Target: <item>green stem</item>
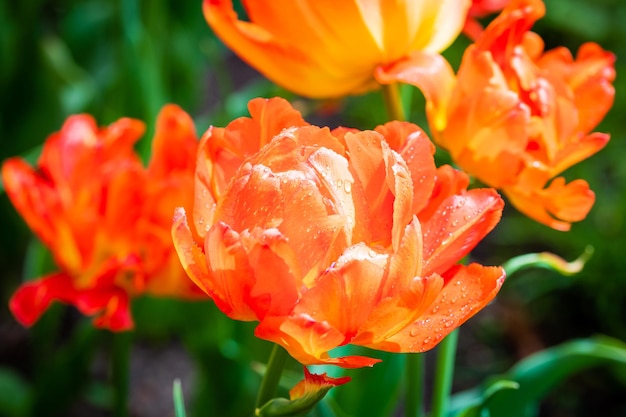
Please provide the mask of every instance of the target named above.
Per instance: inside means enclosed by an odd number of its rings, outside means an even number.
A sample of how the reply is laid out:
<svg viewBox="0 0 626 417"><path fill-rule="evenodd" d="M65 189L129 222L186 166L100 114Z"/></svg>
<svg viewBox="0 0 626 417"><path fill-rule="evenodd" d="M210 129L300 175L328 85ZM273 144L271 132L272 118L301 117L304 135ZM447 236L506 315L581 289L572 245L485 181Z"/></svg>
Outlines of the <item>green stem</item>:
<svg viewBox="0 0 626 417"><path fill-rule="evenodd" d="M388 84L382 85L382 90L385 104L390 120L394 120L405 121L405 113L403 107L399 89L399 85L394 83L395 84Z"/></svg>
<svg viewBox="0 0 626 417"><path fill-rule="evenodd" d="M421 417L424 415L423 404L424 380L424 374L425 366L424 355L420 353L406 354L406 372L407 380L405 406L405 417Z"/></svg>
<svg viewBox="0 0 626 417"><path fill-rule="evenodd" d="M132 332L121 332L113 335L112 360L112 379L114 391L114 411L113 415L116 417L128 417L129 375L130 353L132 342Z"/></svg>
<svg viewBox="0 0 626 417"><path fill-rule="evenodd" d="M459 330L455 329L439 344L436 364L433 397L431 417L444 417L447 412L451 390L458 337Z"/></svg>
<svg viewBox="0 0 626 417"><path fill-rule="evenodd" d="M257 397L255 409L258 409L268 401L275 397L282 372L288 356L287 352L283 348L278 345L274 345L266 369Z"/></svg>

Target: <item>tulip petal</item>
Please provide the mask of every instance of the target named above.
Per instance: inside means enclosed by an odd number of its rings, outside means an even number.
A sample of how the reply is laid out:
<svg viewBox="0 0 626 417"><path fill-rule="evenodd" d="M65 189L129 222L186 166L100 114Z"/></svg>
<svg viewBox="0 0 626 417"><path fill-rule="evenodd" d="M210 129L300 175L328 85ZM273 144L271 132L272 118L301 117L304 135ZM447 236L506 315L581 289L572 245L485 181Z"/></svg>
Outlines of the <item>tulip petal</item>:
<svg viewBox="0 0 626 417"><path fill-rule="evenodd" d="M456 266L448 271L444 276L445 284L435 300L431 304L429 308L417 320L386 340L383 344L376 345L376 349L382 349L394 352L423 352L431 349L453 330L462 324L484 307L493 299L504 281L505 275L504 270L499 267L486 267L476 264L471 264L467 266Z"/></svg>
<svg viewBox="0 0 626 417"><path fill-rule="evenodd" d="M388 259L386 255L378 253L361 243L347 249L337 261L317 280L316 285L304 293L294 309L294 314L309 314L311 318L317 321L327 323L344 335L345 339L341 344L349 343L356 334L380 298L380 291L383 280Z"/></svg>
<svg viewBox="0 0 626 417"><path fill-rule="evenodd" d="M435 183L436 169L434 158L435 147L421 128L413 124L406 122L393 121L377 127L376 131L381 133L392 149L399 153L409 169L414 187L414 191L412 209L412 213L417 213L425 207L432 192Z"/></svg>
<svg viewBox="0 0 626 417"><path fill-rule="evenodd" d="M63 272L55 273L34 281L28 282L19 287L17 291L12 296L9 302L9 307L12 313L19 322L25 326L30 326L34 324L50 305L52 302L65 294L72 292L72 285L71 278Z"/></svg>
<svg viewBox="0 0 626 417"><path fill-rule="evenodd" d="M503 190L510 201L520 212L531 218L556 230L567 231L571 228L570 222L583 220L589 212L595 201L595 195L586 181L579 179L566 184L564 177L558 177L545 189L537 188L529 193L528 190L508 189Z"/></svg>
<svg viewBox="0 0 626 417"><path fill-rule="evenodd" d="M442 131L447 122L445 112L447 104L455 84L455 75L450 65L441 55L419 51L415 51L408 56L389 65L378 66L375 71L375 79L382 84L391 84L397 82L410 84L420 88L427 101L426 109L429 121L434 131Z"/></svg>
<svg viewBox="0 0 626 417"><path fill-rule="evenodd" d="M33 325L54 300L73 305L82 313L88 315L97 315L94 319L94 326L109 329L113 331L122 331L131 329L133 325L127 294L123 290L114 287L104 288L97 288L77 289L71 277L62 271L22 285L14 294L9 303L10 309L18 321L27 327Z"/></svg>
<svg viewBox="0 0 626 417"><path fill-rule="evenodd" d="M239 55L271 80L301 95L312 97L332 97L365 91L372 88L371 77L371 46L362 42L370 37L357 13L344 11L345 7L355 7L351 2L342 2L320 1L310 5L316 10L300 10L301 2L262 3L262 8L255 8L252 1L247 6L257 18L261 19L261 24L239 21L230 0L204 0L203 9L206 20L220 38ZM294 28L277 26L272 17L272 24L265 25L266 15L271 18L270 13L280 13L281 18L276 21L286 23L297 22L296 33L291 33ZM355 74L342 70L342 66L348 65L352 67L359 63L358 54L362 54L366 70ZM346 40L351 47L358 44L359 48L353 49L356 56L344 54L345 48L339 47L342 40L340 36L349 36ZM327 35L323 34L317 39L317 34L326 29L332 32ZM350 30L333 30L349 24ZM324 20L316 19L316 13L323 13ZM305 36L307 33L314 37L308 43ZM296 7L295 14L289 14L292 7ZM289 42L297 36L299 43ZM334 16L336 21L328 23ZM310 30L305 29L308 25L312 26Z"/></svg>
<svg viewBox="0 0 626 417"><path fill-rule="evenodd" d="M500 219L504 205L503 199L492 189L474 189L463 194L450 196L442 202L439 210L434 213L432 217L422 224L423 235L428 237L424 239L424 275L435 273L442 274L455 263L466 255L493 229Z"/></svg>
<svg viewBox="0 0 626 417"><path fill-rule="evenodd" d="M345 368L358 368L372 366L382 360L361 356L348 356L333 358L328 355L328 351L340 345L346 337L326 322L320 322L305 314L282 317L267 317L255 328L255 336L279 344L285 348L293 358L305 365L335 365Z"/></svg>
<svg viewBox="0 0 626 417"><path fill-rule="evenodd" d="M152 153L148 169L149 176L154 179L165 179L177 171L193 172L198 142L193 121L189 115L178 106L170 104L163 107L159 113L157 119L155 135L152 142Z"/></svg>

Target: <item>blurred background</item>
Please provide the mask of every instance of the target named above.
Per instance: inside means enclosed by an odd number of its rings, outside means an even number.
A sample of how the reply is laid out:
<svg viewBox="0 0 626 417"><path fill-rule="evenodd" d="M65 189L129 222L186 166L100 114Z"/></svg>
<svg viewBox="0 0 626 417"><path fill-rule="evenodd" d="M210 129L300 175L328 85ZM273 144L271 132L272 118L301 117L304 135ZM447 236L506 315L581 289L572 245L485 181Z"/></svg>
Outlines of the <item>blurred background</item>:
<svg viewBox="0 0 626 417"><path fill-rule="evenodd" d="M194 117L199 134L212 124L223 126L236 117L247 114L246 102L253 97L281 95L292 100L310 123L370 128L387 121L380 92L338 101L317 102L301 99L269 83L230 53L212 33L202 17L201 1L77 0L31 0L20 2L0 2L0 159L20 155L34 162L46 137L59 129L68 114L88 112L103 126L125 115L145 120L149 131L138 147L147 156L155 117L163 103L177 103ZM603 151L566 172L567 179L585 178L597 194L596 204L586 220L574 225L569 233L558 232L533 222L508 209L501 223L474 255L482 262L497 265L516 255L547 250L572 261L590 245L595 251L582 273L566 278L550 271L534 269L509 278L497 300L461 329L454 390L460 391L477 385L490 375L504 373L520 359L545 348L576 338L605 335L626 341L626 103L624 74L626 53L626 3L622 0L546 0L547 16L535 26L549 48L564 45L575 51L584 41L594 41L617 54L616 104L596 131L611 132L611 141ZM96 330L72 308L56 305L32 329L25 329L13 320L6 303L19 284L55 268L48 256L2 193L0 204L0 416L106 416L112 400L109 363L113 341L110 333ZM250 411L270 346L254 338L252 324L233 322L222 316L210 302L189 303L143 298L133 304L137 327L132 337L130 408L133 416L173 416L172 380L181 379L190 416L246 416ZM566 379L543 400L540 416L626 416L626 369L617 367L593 367ZM383 380L391 395L375 404L362 404L370 391L356 391L357 384L336 388L336 400L348 415L393 415L401 400L397 391L402 358L390 355L376 368L346 372L375 391ZM410 120L426 127L421 96L413 94ZM458 63L468 40L461 38L445 53L452 63ZM287 371L288 387L301 378L301 369L293 362Z"/></svg>

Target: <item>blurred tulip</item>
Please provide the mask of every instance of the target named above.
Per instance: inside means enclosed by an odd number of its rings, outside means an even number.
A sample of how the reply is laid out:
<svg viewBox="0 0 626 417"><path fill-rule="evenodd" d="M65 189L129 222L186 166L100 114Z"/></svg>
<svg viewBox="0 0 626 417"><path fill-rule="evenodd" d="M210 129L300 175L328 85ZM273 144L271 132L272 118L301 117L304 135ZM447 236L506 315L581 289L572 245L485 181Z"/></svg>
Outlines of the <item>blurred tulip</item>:
<svg viewBox="0 0 626 417"><path fill-rule="evenodd" d="M130 297L145 293L161 296L192 297L200 294L181 268L171 242L171 221L175 206L191 207L197 138L191 118L178 107L170 105L163 108L158 118L152 158L146 170L132 148L144 131L143 122L127 118L121 119L105 128L98 128L93 118L87 115L69 116L60 131L47 138L36 169L17 157L3 164L2 175L8 196L31 229L51 251L60 270L42 278L23 284L10 299L10 307L17 320L26 325L32 325L54 300L73 305L85 315L95 315L94 325L116 331L133 327L129 306Z"/></svg>
<svg viewBox="0 0 626 417"><path fill-rule="evenodd" d="M373 76L376 66L393 63L415 50L436 55L451 44L461 32L470 4L469 0L364 1L360 0L333 1L327 0L264 0L244 1L249 21L239 20L230 0L204 0L204 14L210 26L230 49L272 81L300 95L316 98L327 98L362 93L378 87Z"/></svg>
<svg viewBox="0 0 626 417"><path fill-rule="evenodd" d="M467 191L468 176L447 166L436 169L433 157L434 147L418 126L394 121L369 132L343 128L332 130L308 125L284 99L255 99L248 104L252 118L239 118L224 128L210 128L201 140L196 171L195 208L189 219L187 209L177 209L172 232L181 261L192 279L206 292L223 312L233 319L259 322L255 335L281 345L302 364L334 364L344 367L371 366L379 360L356 356L333 358L327 353L334 348L349 343L392 352L420 352L430 349L494 298L505 277L500 267L466 266L457 265L498 222L504 202L492 188Z"/></svg>
<svg viewBox="0 0 626 417"><path fill-rule="evenodd" d="M546 12L540 0L518 0L512 2L487 28L478 41L467 49L456 77L443 59L436 60L440 71L427 73L420 69L425 58L417 54L401 63L379 70L377 76L380 82L408 82L421 88L427 98L427 113L436 142L449 151L456 164L489 186L501 189L516 208L529 217L558 230L569 230L571 222L584 220L596 199L585 180L578 179L566 184L563 177L553 178L568 168L594 154L606 145L610 136L602 133L589 133L601 120L612 105L615 92L612 83L615 77L614 56L594 43L585 43L580 48L575 60L565 47L543 52L543 40L528 29Z"/></svg>
<svg viewBox="0 0 626 417"><path fill-rule="evenodd" d="M477 19L499 12L511 2L511 0L472 0L472 4L468 13L467 19L464 26L463 31L470 39L475 40L478 38L483 31L483 26L479 23Z"/></svg>

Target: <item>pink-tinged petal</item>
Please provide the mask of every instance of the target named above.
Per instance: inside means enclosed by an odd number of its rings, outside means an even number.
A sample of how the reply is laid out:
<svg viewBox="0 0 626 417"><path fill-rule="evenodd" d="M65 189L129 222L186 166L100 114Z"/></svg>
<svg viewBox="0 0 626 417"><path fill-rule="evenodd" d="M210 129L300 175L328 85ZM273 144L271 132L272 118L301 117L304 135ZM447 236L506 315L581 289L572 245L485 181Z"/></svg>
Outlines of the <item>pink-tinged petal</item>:
<svg viewBox="0 0 626 417"><path fill-rule="evenodd" d="M434 158L435 147L421 128L413 124L406 122L393 121L377 127L376 131L382 134L393 150L399 153L405 162L411 174L411 178L414 186L413 195L412 213L417 213L425 207L432 192L435 183L436 173L436 168Z"/></svg>
<svg viewBox="0 0 626 417"><path fill-rule="evenodd" d="M381 360L370 358L362 356L348 356L337 358L333 358L328 355L328 351L340 345L345 339L344 335L327 323L316 321L306 314L283 317L267 317L255 328L255 336L279 344L285 348L293 358L305 365L335 365L345 368L358 368L372 366Z"/></svg>
<svg viewBox="0 0 626 417"><path fill-rule="evenodd" d="M422 91L427 101L426 111L429 117L429 121L434 130L439 131L443 129L447 122L445 112L446 106L455 84L455 75L450 65L441 55L417 51L408 56L389 65L377 67L375 73L376 80L382 84L390 84L398 82L414 85Z"/></svg>
<svg viewBox="0 0 626 417"><path fill-rule="evenodd" d="M148 172L151 178L166 179L175 172L193 172L195 164L198 141L194 123L190 116L178 106L170 104L163 107L157 118L155 135L152 142L152 152Z"/></svg>
<svg viewBox="0 0 626 417"><path fill-rule="evenodd" d="M503 200L494 189L474 189L460 195L454 195L444 200L438 211L434 213L432 217L422 224L422 231L425 237L424 242L424 275L428 276L433 273L443 274L446 270L465 256L493 229L500 219L504 205Z"/></svg>
<svg viewBox="0 0 626 417"><path fill-rule="evenodd" d="M416 321L409 325L393 336L388 337L384 345L378 345L377 348L395 352L423 352L433 348L446 336L487 305L496 295L505 279L505 271L499 267L486 267L476 264L471 264L467 266L455 266L444 275L445 284L432 304Z"/></svg>
<svg viewBox="0 0 626 417"><path fill-rule="evenodd" d="M296 384L289 392L291 401L309 395L313 395L320 391L328 391L328 389L344 384L350 381L351 377L343 377L337 378L329 377L326 373L320 374L313 374L304 366L304 379Z"/></svg>

